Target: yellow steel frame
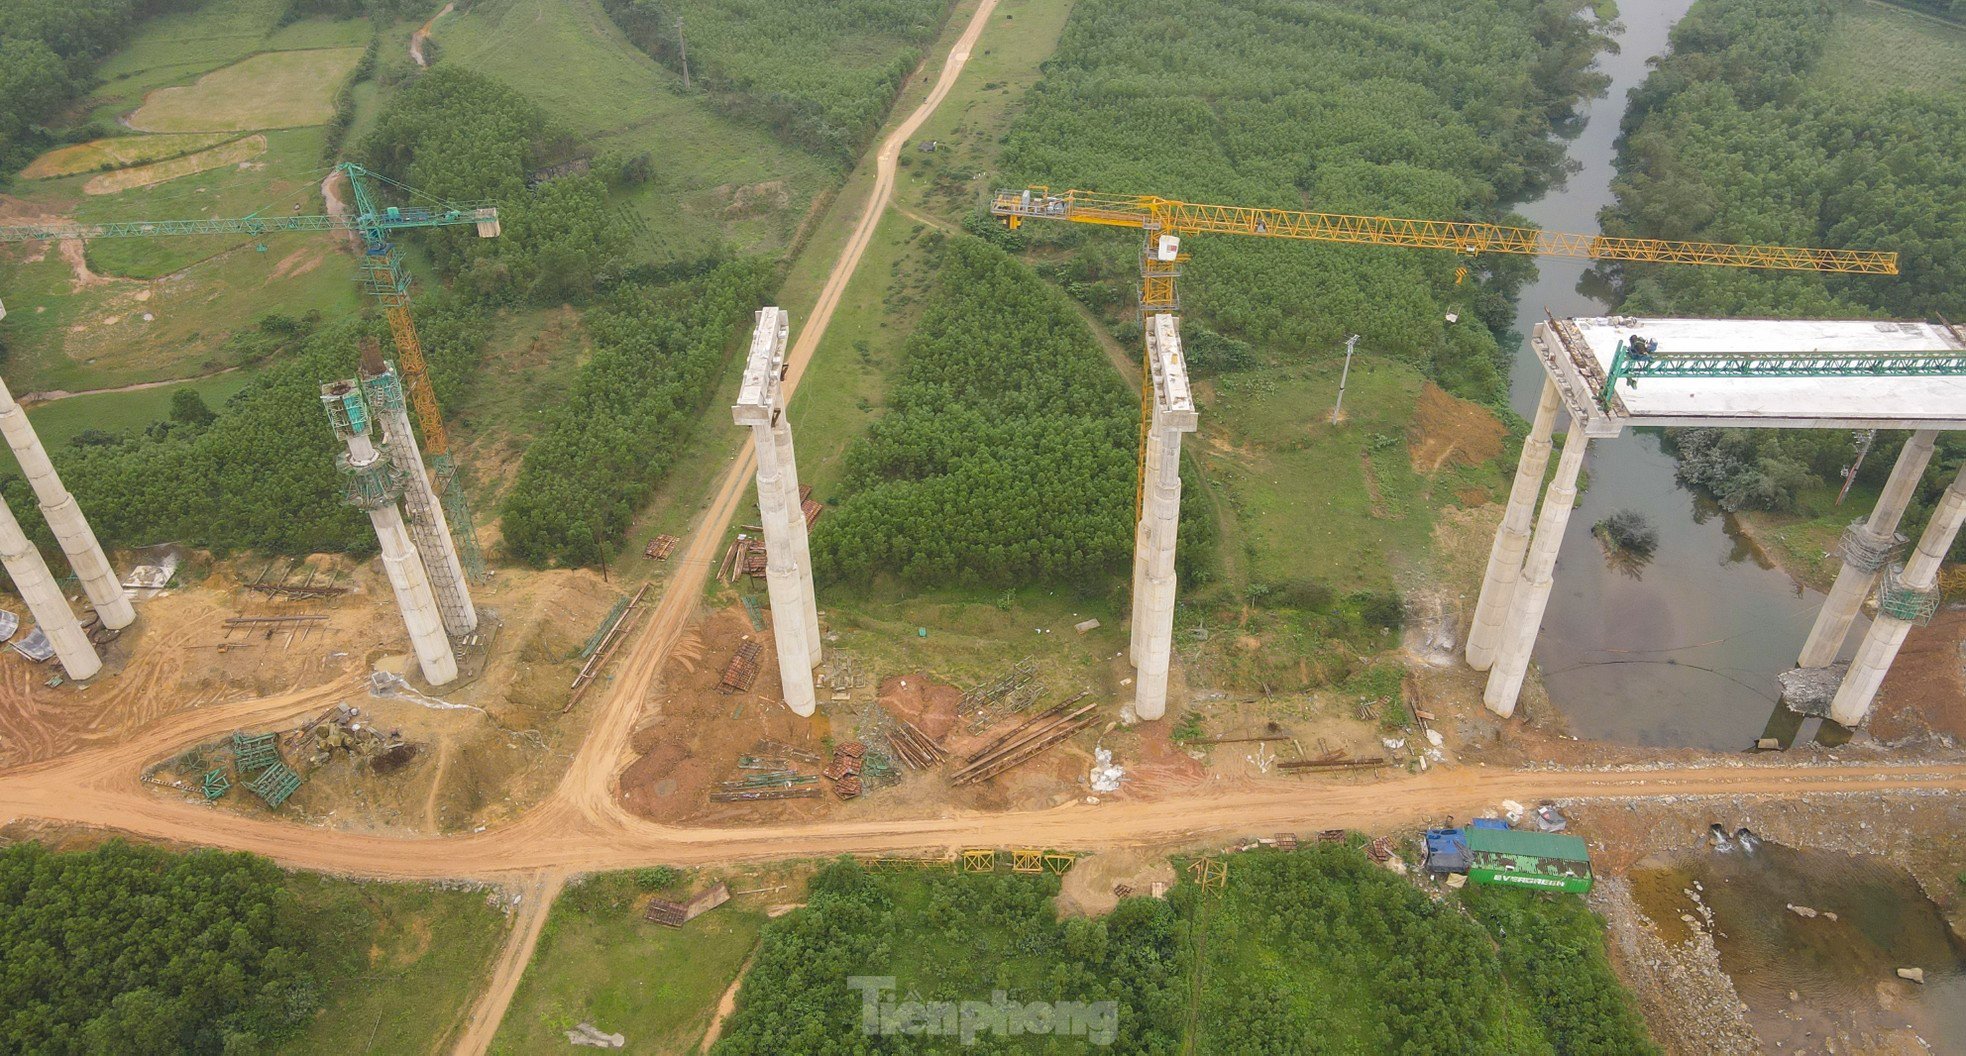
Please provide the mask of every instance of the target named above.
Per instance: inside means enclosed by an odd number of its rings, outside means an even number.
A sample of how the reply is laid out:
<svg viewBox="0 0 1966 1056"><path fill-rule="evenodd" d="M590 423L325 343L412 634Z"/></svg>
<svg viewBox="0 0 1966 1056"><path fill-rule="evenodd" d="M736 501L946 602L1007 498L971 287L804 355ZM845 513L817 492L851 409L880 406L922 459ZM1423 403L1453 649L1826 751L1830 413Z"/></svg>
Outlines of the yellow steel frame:
<svg viewBox="0 0 1966 1056"><path fill-rule="evenodd" d="M1228 863L1212 857L1202 857L1191 863L1189 868L1193 881L1204 890L1219 890L1226 887L1228 872Z"/></svg>
<svg viewBox="0 0 1966 1056"><path fill-rule="evenodd" d="M1576 234L1484 223L1341 214L1256 207L1192 203L1155 196L1119 196L1074 189L1053 196L1046 188L1031 188L1033 202L1062 204L1062 211L1023 210L1019 193L998 194L992 212L1012 218L1046 217L1099 225L1149 229L1171 234L1211 233L1445 250L1467 254L1504 253L1625 261L1880 275L1898 274L1896 252L1826 249L1772 245L1749 245Z"/></svg>
<svg viewBox="0 0 1966 1056"><path fill-rule="evenodd" d="M995 870L997 862L997 852L993 849L967 849L962 852L961 861L962 872L990 872Z"/></svg>
<svg viewBox="0 0 1966 1056"><path fill-rule="evenodd" d="M1012 849L1012 872L1017 873L1040 873L1044 871L1044 854L1042 849Z"/></svg>

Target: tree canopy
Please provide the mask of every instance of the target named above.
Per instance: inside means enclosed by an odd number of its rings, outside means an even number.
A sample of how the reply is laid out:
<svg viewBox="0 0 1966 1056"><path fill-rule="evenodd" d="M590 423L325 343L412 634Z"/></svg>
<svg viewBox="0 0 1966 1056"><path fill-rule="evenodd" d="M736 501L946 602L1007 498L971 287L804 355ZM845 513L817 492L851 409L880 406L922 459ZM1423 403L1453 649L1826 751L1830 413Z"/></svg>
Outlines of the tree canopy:
<svg viewBox="0 0 1966 1056"><path fill-rule="evenodd" d="M928 307L902 348L902 367L887 400L889 410L848 448L843 496L815 529L812 543L816 573L823 578L866 583L885 573L915 584L1018 585L1041 582L1094 588L1127 564L1131 551L1138 407L1118 381L1084 324L1059 294L1006 254L976 240L959 238L942 244Z"/></svg>
<svg viewBox="0 0 1966 1056"><path fill-rule="evenodd" d="M0 849L0 1050L47 1055L113 1053L141 1056L251 1052L291 1030L319 1007L321 991L304 958L305 923L276 866L250 855L200 851L180 856L114 842L84 853L54 853L31 841Z"/></svg>

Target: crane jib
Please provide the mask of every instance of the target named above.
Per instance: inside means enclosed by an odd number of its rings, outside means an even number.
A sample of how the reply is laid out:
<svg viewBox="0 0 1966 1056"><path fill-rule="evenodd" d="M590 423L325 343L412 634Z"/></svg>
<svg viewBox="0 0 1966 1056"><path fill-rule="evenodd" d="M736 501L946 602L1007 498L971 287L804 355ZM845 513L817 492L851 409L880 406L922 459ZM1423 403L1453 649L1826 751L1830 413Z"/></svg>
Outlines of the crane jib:
<svg viewBox="0 0 1966 1056"><path fill-rule="evenodd" d="M1244 206L1198 204L1151 196L1112 196L1077 190L1055 194L1042 187L997 193L992 199L991 213L1013 223L1029 217L1141 229L1166 234L1226 234L1451 251L1470 256L1493 253L1571 257L1607 261L1658 263L1895 276L1898 272L1896 252L1717 243L1565 233L1499 224L1329 213Z"/></svg>

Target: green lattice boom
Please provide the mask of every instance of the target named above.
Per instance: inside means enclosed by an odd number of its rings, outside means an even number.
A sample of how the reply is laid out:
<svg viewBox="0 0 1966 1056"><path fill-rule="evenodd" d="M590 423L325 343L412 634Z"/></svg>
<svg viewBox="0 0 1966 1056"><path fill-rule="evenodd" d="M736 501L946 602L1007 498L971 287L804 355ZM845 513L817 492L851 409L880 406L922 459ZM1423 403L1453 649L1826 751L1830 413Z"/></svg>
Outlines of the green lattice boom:
<svg viewBox="0 0 1966 1056"><path fill-rule="evenodd" d="M1727 378L1937 376L1966 376L1966 351L1942 351L1898 353L1796 352L1747 354L1711 354L1661 353L1636 361L1630 355L1625 341L1618 345L1599 401L1607 403L1619 379L1634 387L1639 379L1704 377Z"/></svg>

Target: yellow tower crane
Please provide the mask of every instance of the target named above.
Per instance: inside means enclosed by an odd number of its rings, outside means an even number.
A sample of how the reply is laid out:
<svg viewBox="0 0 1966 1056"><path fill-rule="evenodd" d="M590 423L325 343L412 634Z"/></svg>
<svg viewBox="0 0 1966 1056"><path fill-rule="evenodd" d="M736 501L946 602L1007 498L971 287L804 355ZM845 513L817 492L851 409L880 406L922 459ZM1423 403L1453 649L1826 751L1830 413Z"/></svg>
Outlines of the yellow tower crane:
<svg viewBox="0 0 1966 1056"><path fill-rule="evenodd" d="M1896 252L1731 244L1574 234L1498 224L1342 214L1244 206L1193 203L1155 196L1120 196L1075 189L1056 194L1042 186L995 193L990 211L1013 231L1026 219L1054 220L1142 230L1140 307L1144 327L1152 315L1179 311L1176 281L1187 256L1180 251L1179 237L1188 234L1224 234L1337 243L1443 250L1471 256L1492 253L1869 275L1897 275ZM1136 500L1136 517L1144 491L1146 446L1153 397L1150 367L1142 367L1142 409Z"/></svg>

